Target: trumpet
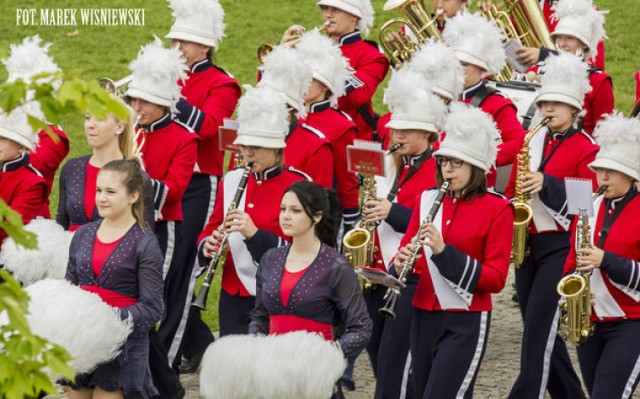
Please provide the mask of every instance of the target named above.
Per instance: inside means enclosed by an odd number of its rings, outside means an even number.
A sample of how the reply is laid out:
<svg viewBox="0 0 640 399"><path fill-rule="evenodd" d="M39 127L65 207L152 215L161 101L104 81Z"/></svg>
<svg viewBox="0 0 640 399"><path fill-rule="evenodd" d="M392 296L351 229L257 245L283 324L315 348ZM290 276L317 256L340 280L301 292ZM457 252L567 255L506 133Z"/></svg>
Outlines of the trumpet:
<svg viewBox="0 0 640 399"><path fill-rule="evenodd" d="M134 78L135 74L130 74L117 81L113 81L111 78L105 77L99 80L99 85L103 88L111 93L119 96L120 97L124 96L125 89L128 85Z"/></svg>
<svg viewBox="0 0 640 399"><path fill-rule="evenodd" d="M196 298L191 305L202 310L206 310L206 302L211 284L216 270L219 264L223 264L225 260L228 249L227 243L230 234L228 231L224 232L224 220L220 226L219 225L218 231L222 236L219 246L213 254L211 259L207 266L202 286ZM252 164L247 164L244 169L243 173L235 193L234 199L229 205L227 212L227 215L231 210L236 209L246 188L251 170Z"/></svg>
<svg viewBox="0 0 640 399"><path fill-rule="evenodd" d="M274 45L266 42L258 46L256 53L258 59L260 64L264 63L263 61L264 57L268 55L274 49ZM294 47L298 42L302 36L303 32L298 32L298 38L281 44L281 46L286 47ZM330 24L330 21L326 21L321 25L314 28L321 32L326 32L327 28Z"/></svg>
<svg viewBox="0 0 640 399"><path fill-rule="evenodd" d="M438 211L449 186L449 181L444 181L440 188L432 206L425 220L421 225L417 233L413 238L411 242L412 250L410 257L403 262L402 269L397 278L404 284L409 274L413 269L415 263L423 247L419 242L421 236L425 225L430 224ZM395 311L397 307L397 302L401 294L400 288L396 287L389 287L385 296L385 303L378 311L380 315L394 320L396 316Z"/></svg>

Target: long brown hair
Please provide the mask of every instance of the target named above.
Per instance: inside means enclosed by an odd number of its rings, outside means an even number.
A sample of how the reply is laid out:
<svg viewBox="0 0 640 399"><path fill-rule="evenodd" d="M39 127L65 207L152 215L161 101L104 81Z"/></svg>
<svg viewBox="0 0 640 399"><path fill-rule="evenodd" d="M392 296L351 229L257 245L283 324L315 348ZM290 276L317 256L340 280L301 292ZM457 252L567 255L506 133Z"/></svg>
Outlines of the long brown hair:
<svg viewBox="0 0 640 399"><path fill-rule="evenodd" d="M126 189L128 195L138 193L138 197L132 206L132 213L138 224L143 227L147 227L144 218L144 209L143 190L144 180L140 163L135 157L131 159L126 159L110 161L101 168L101 171L110 171L118 173L122 176L122 182Z"/></svg>

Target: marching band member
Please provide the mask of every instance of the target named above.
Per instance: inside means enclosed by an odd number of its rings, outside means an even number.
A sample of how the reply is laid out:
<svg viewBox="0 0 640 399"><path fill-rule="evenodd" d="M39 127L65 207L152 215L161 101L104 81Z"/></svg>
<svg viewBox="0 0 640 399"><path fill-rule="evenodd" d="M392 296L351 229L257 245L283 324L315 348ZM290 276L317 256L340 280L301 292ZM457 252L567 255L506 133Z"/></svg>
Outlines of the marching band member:
<svg viewBox="0 0 640 399"><path fill-rule="evenodd" d="M36 217L47 197L47 186L41 174L29 164L30 151L34 150L38 139L36 135L28 122L26 106L20 106L15 108L8 114L0 109L0 197L12 210L20 215L23 224L27 224ZM4 240L9 234L0 227L0 249Z"/></svg>
<svg viewBox="0 0 640 399"><path fill-rule="evenodd" d="M392 143L402 145L388 159L387 177L378 179L376 196L363 205L363 219L379 223L374 236L375 254L374 267L387 271L392 258L396 253L410 220L415 198L424 191L435 186L435 173L436 165L433 153L446 117L446 104L432 93L423 76L406 67L391 77L384 99L392 114L387 126L390 130ZM367 347L376 377L376 398L400 398L407 389L408 374L411 364L409 345L409 331L411 316L411 302L417 281L417 276L412 276L407 282L394 320L386 319L377 312L383 306L386 287L378 285L372 287L368 300L369 311L374 322L374 329L372 339Z"/></svg>
<svg viewBox="0 0 640 399"><path fill-rule="evenodd" d="M590 283L593 300L592 320L595 325L594 335L576 348L583 378L590 398L632 397L638 382L637 368L640 356L640 345L637 339L640 329L640 315L638 273L640 266L640 242L639 230L640 197L634 183L640 180L640 121L636 119L627 119L619 115L609 115L598 124L593 134L601 147L595 159L589 166L596 174L598 185L607 187L602 196L594 199L594 217L588 219L593 238L592 247L578 250L572 245L564 268L565 274L577 268L582 272L591 272ZM574 227L572 241L576 239Z"/></svg>
<svg viewBox="0 0 640 399"><path fill-rule="evenodd" d="M449 21L443 33L443 38L446 44L452 47L464 69L464 90L461 95L460 100L465 103L478 107L491 116L497 125L502 141L497 155L496 166L510 165L513 161L522 144L524 136L524 131L517 117L517 109L511 100L503 96L496 90L488 86L484 78L501 70L505 63L505 52L502 46L501 33L495 25L479 14L463 14L455 17ZM491 173L487 179L490 188L495 184L495 173Z"/></svg>
<svg viewBox="0 0 640 399"><path fill-rule="evenodd" d="M229 209L244 170L239 168L229 172L219 185L214 211L205 228L198 238L200 264L205 265L213 252L221 250L218 246L222 235L219 229L229 233L229 251L224 262L219 305L219 318L220 336L247 333L249 324L249 314L255 305L256 285L256 267L262 256L268 249L283 245L285 236L278 223L279 203L284 192L294 182L310 179L304 173L283 164L283 154L285 146L285 135L288 129L287 112L284 96L267 87L248 90L239 102L238 115L238 136L234 144L239 145L243 156L251 170L242 199L235 209Z"/></svg>
<svg viewBox="0 0 640 399"><path fill-rule="evenodd" d="M10 46L11 50L9 57L3 61L9 75L7 81L11 83L20 79L30 84L36 75L47 73L54 74L61 71L48 53L51 43L41 45L42 39L36 34L35 36L25 38L21 44ZM48 198L52 188L55 174L62 162L69 152L69 139L61 128L47 123L49 131L42 129L38 132L38 144L30 154L30 164L42 174L47 184L47 198L37 215L47 218L51 217ZM47 121L38 102L33 101L30 105L30 114L43 121ZM47 77L39 79L44 82L49 81L56 90L60 86L60 82ZM34 94L30 89L27 94L27 101L32 101Z"/></svg>
<svg viewBox="0 0 640 399"><path fill-rule="evenodd" d="M537 398L543 396L546 388L552 397L565 398L577 398L584 397L578 378L571 365L564 341L556 334L559 318L557 284L562 276L562 268L569 250L569 217L566 213L566 194L563 179L567 177L580 177L593 180L595 190L595 177L587 166L594 158L598 147L588 134L576 129L575 125L585 94L589 89L588 66L572 54L565 53L548 58L547 71L542 77L542 86L534 101L540 109L543 118L551 118L546 127L534 134L529 143L528 149L530 161L524 160L530 168L522 171L523 175L516 181L518 173L518 160L514 164L505 195L512 198L518 189L533 196L531 206L533 217L529 229L528 244L530 251L520 268L516 268L515 281L524 327L521 354L521 371L510 393L510 398Z"/></svg>
<svg viewBox="0 0 640 399"><path fill-rule="evenodd" d="M586 62L591 63L598 51L598 43L605 38L604 23L604 13L596 9L591 0L559 0L554 7L554 17L558 21L555 29L550 35L558 50L575 54L581 57ZM598 121L614 110L614 96L611 77L597 66L590 64L589 73L589 79L592 90L586 94L583 105L584 114L581 120L581 126L590 135ZM545 71L544 60L538 66L533 68L536 73L539 69L541 76Z"/></svg>
<svg viewBox="0 0 640 399"><path fill-rule="evenodd" d="M332 322L339 317L346 329L336 341L346 358L355 358L365 347L371 334L371 320L368 314L361 290L352 266L336 248L336 240L339 224L337 195L312 182L301 181L293 184L285 192L281 202L279 221L282 232L293 240L290 245L269 250L262 258L258 269L255 307L251 313L250 334L280 334L301 330L320 333L325 339L333 341ZM303 289L307 285L311 289Z"/></svg>
<svg viewBox="0 0 640 399"><path fill-rule="evenodd" d="M223 152L219 149L218 130L224 119L232 116L241 93L238 83L230 74L213 64L214 51L218 49L224 34L224 11L217 0L171 0L171 6L175 19L171 30L165 37L172 40L172 45L178 47L186 61L188 79L179 81L182 97L176 105L178 112L175 118L189 127L200 137L197 162L187 189L182 199L182 209L184 217L182 225L182 245L176 248L176 255L179 260L181 286L188 286L187 298L192 296L196 274L199 270L196 266L196 240L213 210L218 182L223 173ZM169 350L169 361L180 364L179 372L193 372L197 370L202 353L214 339L209 327L201 320L199 309L191 306L188 314L183 314ZM185 351L182 361L180 354Z"/></svg>
<svg viewBox="0 0 640 399"><path fill-rule="evenodd" d="M180 397L184 393L176 373L171 367L167 354L188 304L189 275L185 281L175 250L180 247L182 238L181 224L183 217L181 202L193 173L197 158L199 138L185 125L172 119L172 115L176 110L175 105L181 96L178 80L186 77L186 66L179 50L163 48L159 39L143 48L137 59L130 64L134 77L125 93L138 117L138 128L143 129L143 135L137 140L141 148L143 165L150 177L154 191L155 227L165 259L163 266L165 308L162 321L157 332L151 334L150 366L154 382L163 398Z"/></svg>
<svg viewBox="0 0 640 399"><path fill-rule="evenodd" d="M134 119L133 111L127 105L128 115L127 120L121 121L115 115L111 114L104 120L99 120L94 116L86 115L84 125L87 142L93 151L90 155L70 159L66 162L61 171L59 181L59 200L56 221L67 230L76 231L80 226L96 220L100 217L95 201L96 181L100 168L110 161L126 158L132 155ZM153 211L146 210L145 220L153 227Z"/></svg>
<svg viewBox="0 0 640 399"><path fill-rule="evenodd" d="M298 117L305 115L304 96L311 86L313 72L310 65L305 61L303 53L291 48L278 46L264 58L262 78L256 87L268 87L284 95L289 111L289 130L285 139L286 143L284 150L284 163L307 174L317 183L326 188L332 188L334 181L334 169L328 165L333 165L333 154L331 144L322 131L299 122Z"/></svg>
<svg viewBox="0 0 640 399"><path fill-rule="evenodd" d="M343 222L345 226L344 230L349 230L359 216L359 188L356 174L348 172L346 147L352 144L356 136L356 126L350 116L336 108L338 99L345 94L344 84L350 75L348 60L344 57L335 43L320 34L316 29L304 34L296 46L296 50L304 54L304 58L311 66L313 74L313 80L304 98L307 115L300 121L305 125L321 131L330 142L332 146L334 167L334 182L340 201Z"/></svg>
<svg viewBox="0 0 640 399"><path fill-rule="evenodd" d="M66 279L85 290L97 294L106 304L120 309L122 319L133 318L133 328L119 357L108 363L100 365L90 373L77 375L75 381L64 389L70 399L92 398L149 398L158 394L152 382L149 367L149 333L160 319L162 312L162 253L156 237L144 225L142 193L143 189L143 176L138 160L119 159L110 162L103 166L98 175L96 201L101 219L83 226L75 233L71 244Z"/></svg>
<svg viewBox="0 0 640 399"><path fill-rule="evenodd" d="M431 223L424 224L439 190L427 190L417 199L409 225L400 245L400 249L393 262L398 274L413 250L412 238L419 234L420 255L414 267L420 276L412 303L414 308L411 323L410 339L415 398L472 398L475 380L487 345L492 305L491 294L500 292L505 284L508 271L513 224L513 207L504 197L487 190L486 174L494 163L500 136L491 118L478 109L455 103L445 125L446 136L434 155L438 165L436 169L436 183L440 185L445 181L449 181L448 191Z"/></svg>
<svg viewBox="0 0 640 399"><path fill-rule="evenodd" d="M317 4L323 15L324 26L329 37L338 44L342 53L348 60L354 72L348 81L345 89L347 93L338 99L338 109L347 113L356 122L358 139L372 140L376 123L371 100L378 86L385 78L389 68L389 62L387 58L379 49L377 43L361 38L367 36L374 20L374 13L370 0L321 0ZM281 43L286 43L297 39L304 31L304 27L297 25L292 25L284 34Z"/></svg>

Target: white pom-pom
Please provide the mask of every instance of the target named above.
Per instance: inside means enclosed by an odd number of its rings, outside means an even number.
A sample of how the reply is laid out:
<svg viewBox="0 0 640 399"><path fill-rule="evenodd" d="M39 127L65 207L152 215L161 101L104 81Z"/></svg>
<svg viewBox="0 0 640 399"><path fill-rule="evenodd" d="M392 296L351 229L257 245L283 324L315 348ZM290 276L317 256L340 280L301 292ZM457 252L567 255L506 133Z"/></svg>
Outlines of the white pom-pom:
<svg viewBox="0 0 640 399"><path fill-rule="evenodd" d="M579 98L584 98L585 94L592 90L589 78L588 65L578 56L574 54L566 52L561 52L557 55L551 55L545 61L544 68L544 73L540 76L540 80L543 87L549 85L570 85L578 89Z"/></svg>
<svg viewBox="0 0 640 399"><path fill-rule="evenodd" d="M454 78L452 88L455 93L461 93L464 87L464 71L453 50L441 41L431 40L421 47L413 55L409 63L403 69L407 68L423 75L428 82L432 85L436 85L453 73Z"/></svg>
<svg viewBox="0 0 640 399"><path fill-rule="evenodd" d="M90 293L64 280L56 280L46 279L35 283L25 289L30 296L28 322L33 333L61 346L67 350L73 358L69 365L78 373L89 373L99 365L115 359L121 351L122 346L128 337L132 329L132 319L122 320L118 309L112 307L103 302L96 294Z"/></svg>
<svg viewBox="0 0 640 399"><path fill-rule="evenodd" d="M48 54L50 43L42 44L42 39L37 35L31 37L26 37L21 44L12 44L10 47L10 56L6 59L2 60L9 74L8 82L13 82L19 79L30 82L34 76L44 73L55 73L61 70Z"/></svg>
<svg viewBox="0 0 640 399"><path fill-rule="evenodd" d="M333 386L341 376L347 364L341 350L334 344L313 333L299 331L281 335L259 336L246 335L226 336L212 343L204 354L200 376L200 395L206 398L249 399L261 398L268 399L325 399L331 396Z"/></svg>
<svg viewBox="0 0 640 399"><path fill-rule="evenodd" d="M270 115L279 122L279 126L269 126L264 128L276 128L277 131L288 132L288 111L285 104L284 95L281 93L268 87L260 87L254 88L248 85L244 85L245 93L238 102L237 119L239 125L250 123L264 115Z"/></svg>
<svg viewBox="0 0 640 399"><path fill-rule="evenodd" d="M35 219L25 226L25 230L36 234L38 249L26 249L22 246L18 246L12 238L8 238L4 241L0 254L0 264L4 264L6 269L10 271L17 280L27 287L37 281L47 278L58 279L64 279L68 261L69 247L73 233L66 231L54 221L47 219Z"/></svg>
<svg viewBox="0 0 640 399"><path fill-rule="evenodd" d="M370 32L370 28L374 25L374 15L375 13L370 0L360 0L359 8L362 13L362 18L359 19L357 26L361 32L364 37L368 36Z"/></svg>
<svg viewBox="0 0 640 399"><path fill-rule="evenodd" d="M503 37L501 32L496 26L494 21L490 21L478 13L463 13L457 15L448 21L442 35L446 44L455 49L460 48L464 48L473 51L475 56L485 61L488 67L487 72L492 75L499 72L505 64L505 51L502 46Z"/></svg>
<svg viewBox="0 0 640 399"><path fill-rule="evenodd" d="M629 147L636 148L640 148L640 119L636 118L627 118L621 113L617 112L612 114L607 115L597 123L595 130L594 128L593 136L601 147L605 148L611 145L626 143Z"/></svg>

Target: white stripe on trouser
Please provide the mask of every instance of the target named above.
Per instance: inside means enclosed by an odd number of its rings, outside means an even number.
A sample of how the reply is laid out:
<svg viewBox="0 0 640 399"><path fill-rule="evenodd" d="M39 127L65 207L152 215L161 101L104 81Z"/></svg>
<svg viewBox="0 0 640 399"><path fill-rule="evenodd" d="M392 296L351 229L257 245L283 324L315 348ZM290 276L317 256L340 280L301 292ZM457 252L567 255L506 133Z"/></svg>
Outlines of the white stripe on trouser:
<svg viewBox="0 0 640 399"><path fill-rule="evenodd" d="M547 384L549 375L551 357L553 350L558 327L559 320L560 314L560 310L558 306L555 314L549 333L545 349L543 361L543 369L541 383L539 390L538 397L539 399L543 399Z"/></svg>
<svg viewBox="0 0 640 399"><path fill-rule="evenodd" d="M405 366L403 372L403 376L401 386L400 396L399 399L405 399L407 394L407 388L410 370L412 361L411 353L409 350L406 360Z"/></svg>
<svg viewBox="0 0 640 399"><path fill-rule="evenodd" d="M174 254L175 246L175 221L168 221L166 226L167 230L167 237L166 250L164 255L163 272L163 281L165 280L171 264L172 259Z"/></svg>
<svg viewBox="0 0 640 399"><path fill-rule="evenodd" d="M488 317L488 313L488 311L481 312L480 328L477 342L476 347L472 361L466 375L460 388L457 393L456 398L463 398L470 385L473 378L479 366L480 360L485 342L487 338L486 335Z"/></svg>
<svg viewBox="0 0 640 399"><path fill-rule="evenodd" d="M624 390L621 399L625 399L630 398L633 392L633 388L636 381L640 372L640 356L636 361L635 365L627 382Z"/></svg>
<svg viewBox="0 0 640 399"><path fill-rule="evenodd" d="M186 297L185 304L179 325L168 352L169 364L172 365L184 335L191 305L191 300L195 287L197 277L200 271L197 254L191 271L190 280ZM213 211L217 190L217 184L218 180L217 176L209 175L210 187L210 191L209 204L202 228L204 229Z"/></svg>

